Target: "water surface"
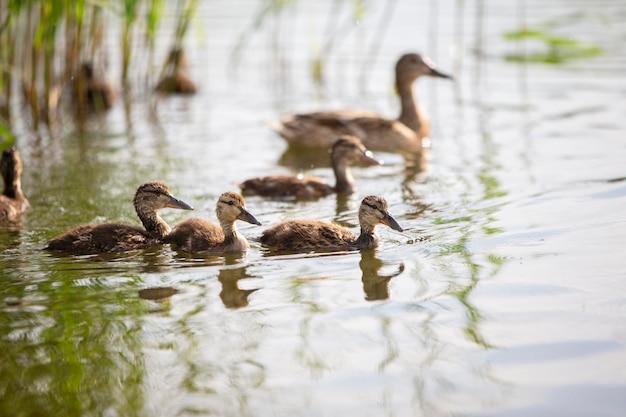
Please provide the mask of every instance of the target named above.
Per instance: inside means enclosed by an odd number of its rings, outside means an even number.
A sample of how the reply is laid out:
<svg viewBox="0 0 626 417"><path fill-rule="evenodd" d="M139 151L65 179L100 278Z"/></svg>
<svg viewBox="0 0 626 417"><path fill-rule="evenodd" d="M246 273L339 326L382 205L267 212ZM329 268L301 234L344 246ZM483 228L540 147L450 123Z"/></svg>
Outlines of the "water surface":
<svg viewBox="0 0 626 417"><path fill-rule="evenodd" d="M18 137L25 164L23 186L33 207L20 227L0 231L0 399L0 415L219 416L421 415L428 416L621 416L626 406L626 263L622 254L626 241L626 185L624 4L617 1L548 2L396 2L369 5L355 28L353 3L301 1L267 14L255 30L254 22L263 5L249 2L212 2L201 5L188 44L192 73L202 88L195 98L153 99L151 107L140 94L125 111L122 102L86 133L63 132L54 138L38 139L26 130ZM137 185L156 178L167 182L176 196L195 206L195 213L165 210L162 215L171 225L192 215L211 218L218 195L253 175L306 172L333 181L323 159L287 152L286 144L263 124L288 112L355 106L394 116L399 111L392 87L392 67L401 52L426 51L442 68L455 74L456 82L423 78L416 88L431 117L433 146L430 161L418 171L396 155L378 154L385 166L354 170L359 191L349 198L328 197L316 202L277 202L251 196L246 206L265 226L239 225L249 239L280 220L302 217L334 220L356 230L359 199L371 193L385 196L404 233L381 228L382 244L376 251L274 256L254 242L248 254L222 257L185 256L165 247L114 256L57 257L40 250L48 239L79 223L117 221L138 224L130 202ZM557 65L506 59L523 51L543 51L541 42L505 40L503 34L528 26L600 46L602 55L569 60ZM320 51L325 83L319 85L310 74Z"/></svg>

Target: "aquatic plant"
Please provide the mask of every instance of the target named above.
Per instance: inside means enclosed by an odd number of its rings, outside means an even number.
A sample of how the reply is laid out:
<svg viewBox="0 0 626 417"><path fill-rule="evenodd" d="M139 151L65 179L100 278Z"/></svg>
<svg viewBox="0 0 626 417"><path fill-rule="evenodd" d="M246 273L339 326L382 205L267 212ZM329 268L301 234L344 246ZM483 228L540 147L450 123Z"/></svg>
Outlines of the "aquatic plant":
<svg viewBox="0 0 626 417"><path fill-rule="evenodd" d="M602 48L596 45L584 42L568 37L556 35L540 29L532 29L524 28L520 30L503 34L505 39L514 41L527 40L533 40L546 46L543 51L539 51L527 53L523 53L507 54L506 59L514 61L536 62L551 63L561 63L573 59L596 56L602 54Z"/></svg>

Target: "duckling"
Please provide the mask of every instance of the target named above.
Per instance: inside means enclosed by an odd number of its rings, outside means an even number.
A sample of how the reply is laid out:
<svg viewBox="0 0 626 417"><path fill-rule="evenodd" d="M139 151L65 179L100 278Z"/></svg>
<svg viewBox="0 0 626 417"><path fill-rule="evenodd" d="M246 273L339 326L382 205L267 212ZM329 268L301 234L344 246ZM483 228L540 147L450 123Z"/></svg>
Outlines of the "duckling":
<svg viewBox="0 0 626 417"><path fill-rule="evenodd" d="M355 184L349 168L353 164L358 162L364 165L378 165L382 163L377 161L357 137L343 134L333 145L330 151L330 158L336 180L335 186L331 186L319 178L310 176L296 176L278 175L254 178L245 181L239 185L245 195L256 195L276 197L295 197L301 199L313 199L323 197L333 193L353 194L355 190Z"/></svg>
<svg viewBox="0 0 626 417"><path fill-rule="evenodd" d="M191 95L197 92L196 84L187 76L188 64L183 50L179 48L175 48L170 52L163 71L165 74L158 83L155 90L161 93Z"/></svg>
<svg viewBox="0 0 626 417"><path fill-rule="evenodd" d="M414 82L421 76L431 76L452 79L451 75L438 71L430 59L417 53L410 53L402 56L397 62L395 70L396 87L400 98L401 112L397 119L389 119L372 112L353 110L325 111L285 116L282 120L271 127L291 145L318 147L329 147L339 134L350 134L359 137L367 148L374 151L416 153L421 152L424 146L422 140L429 135L429 125L426 115L417 103L412 87Z"/></svg>
<svg viewBox="0 0 626 417"><path fill-rule="evenodd" d="M105 79L96 77L94 68L92 63L88 62L84 62L81 66L77 77L75 87L77 103L79 112L101 112L110 109L116 99L116 93L109 83Z"/></svg>
<svg viewBox="0 0 626 417"><path fill-rule="evenodd" d="M171 230L170 226L158 215L158 210L165 208L173 208L187 210L194 210L191 206L173 196L165 183L156 181L145 183L138 188L134 197L134 204L135 210L145 229L133 226L117 223L79 225L61 235L50 240L44 248L45 250L77 254L93 254L115 252L121 252L149 247L160 243Z"/></svg>
<svg viewBox="0 0 626 417"><path fill-rule="evenodd" d="M368 196L363 199L360 206L358 216L362 232L357 236L342 226L332 223L314 220L291 220L280 223L264 231L260 239L260 243L277 250L293 251L298 252L318 249L333 250L355 250L375 248L380 241L375 229L378 224L383 224L400 232L404 230L389 213L387 201L383 197L375 196Z"/></svg>
<svg viewBox="0 0 626 417"><path fill-rule="evenodd" d="M249 248L249 244L245 237L238 232L235 223L237 219L256 225L262 225L253 215L246 210L244 198L236 192L225 192L219 197L216 207L216 214L220 225L201 218L192 218L177 224L169 235L165 238L165 242L171 244L174 249L192 253L208 253L243 252Z"/></svg>
<svg viewBox="0 0 626 417"><path fill-rule="evenodd" d="M4 190L0 198L0 221L4 220L12 222L17 220L31 207L21 188L21 177L23 166L19 152L15 147L11 147L2 151L2 156L0 160L0 173L4 181Z"/></svg>

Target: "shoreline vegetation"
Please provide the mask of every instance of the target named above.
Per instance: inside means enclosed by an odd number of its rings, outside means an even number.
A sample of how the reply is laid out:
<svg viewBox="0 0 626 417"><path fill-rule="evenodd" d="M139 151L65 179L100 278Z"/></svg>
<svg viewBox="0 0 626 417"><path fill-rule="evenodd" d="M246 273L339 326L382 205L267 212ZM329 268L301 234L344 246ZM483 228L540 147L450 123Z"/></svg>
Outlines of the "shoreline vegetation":
<svg viewBox="0 0 626 417"><path fill-rule="evenodd" d="M0 133L4 141L13 142L10 127L18 111L33 131L38 132L44 129L53 135L65 121L65 117L70 116L78 127L84 123L86 114L103 109L97 104L98 96L91 94L91 84L108 82L112 74L119 74L120 78L113 83L120 86L122 97L152 88L156 78L169 63L155 63L155 50L157 46L157 33L162 29L165 19L171 14L175 23L171 39L166 40L171 50L181 49L199 0L179 0L173 3L162 0L35 0L27 2L20 0L0 0ZM118 69L110 66L110 57L114 47L121 57ZM90 69L88 78L84 77L86 64Z"/></svg>

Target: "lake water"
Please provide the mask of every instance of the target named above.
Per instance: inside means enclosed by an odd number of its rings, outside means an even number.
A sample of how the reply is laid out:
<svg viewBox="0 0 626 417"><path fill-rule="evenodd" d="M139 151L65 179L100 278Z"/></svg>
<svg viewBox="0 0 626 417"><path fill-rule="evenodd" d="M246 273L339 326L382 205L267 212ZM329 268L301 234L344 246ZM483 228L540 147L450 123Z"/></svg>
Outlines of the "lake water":
<svg viewBox="0 0 626 417"><path fill-rule="evenodd" d="M138 92L126 109L122 102L81 135L69 128L55 137L39 139L23 128L18 140L25 164L23 187L33 207L20 228L0 232L0 415L13 416L581 416L623 416L626 409L626 32L626 3L617 0L589 1L530 0L513 2L410 1L368 2L361 16L352 2L298 1L263 15L264 2L201 1L187 41L192 74L201 86L195 97L159 99ZM393 91L392 68L398 56L407 51L423 51L457 80L421 79L415 88L432 121L432 157L420 172L395 154L376 154L386 165L354 170L359 191L349 198L328 197L317 202L278 202L250 196L246 206L264 226L238 225L249 239L280 220L303 217L333 220L356 230L358 202L368 193L385 196L404 233L381 227L382 244L376 251L272 256L255 241L246 256L186 257L165 247L116 256L58 257L40 250L48 239L79 223L113 221L138 224L131 201L137 185L155 178L167 182L176 196L196 207L195 212L164 210L162 215L171 225L190 216L213 218L217 197L246 178L273 173L309 173L333 181L324 156L293 153L264 123L291 112L354 106L395 116L399 107ZM602 53L551 64L512 59L515 54L546 52L546 40L509 40L503 35L524 27L602 47ZM318 84L311 73L320 55L324 82ZM119 68L117 52L112 48L111 68Z"/></svg>

